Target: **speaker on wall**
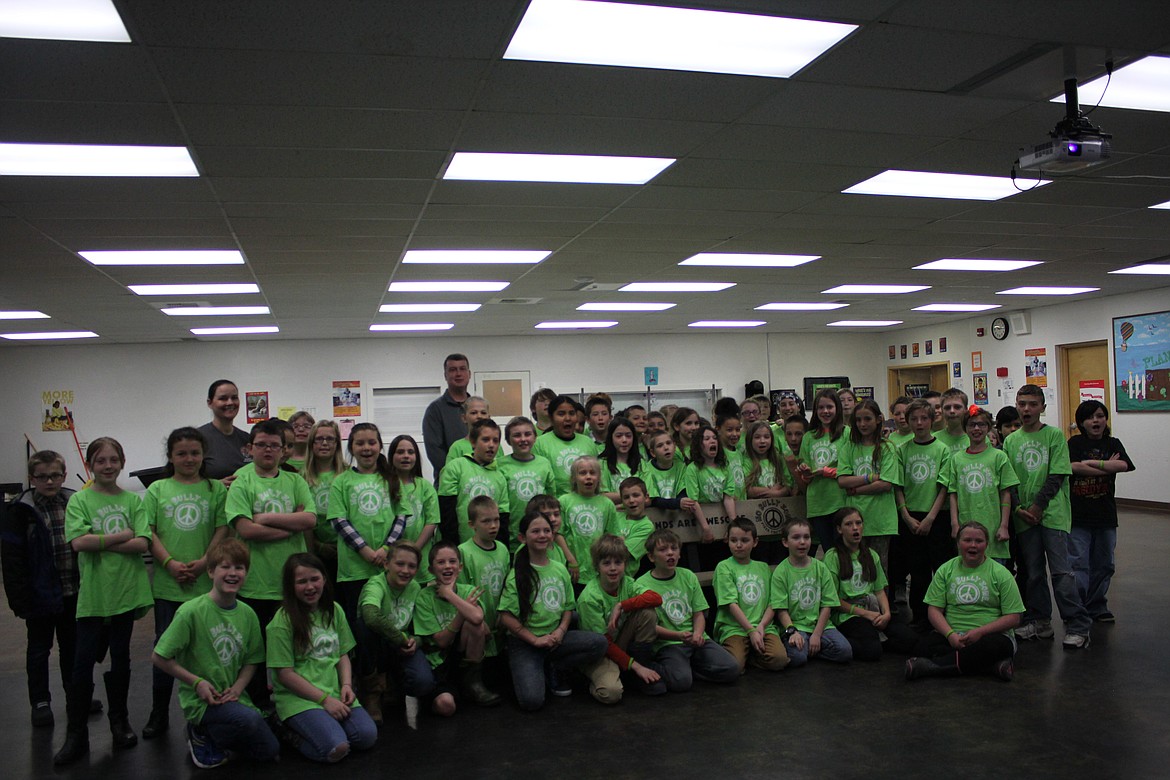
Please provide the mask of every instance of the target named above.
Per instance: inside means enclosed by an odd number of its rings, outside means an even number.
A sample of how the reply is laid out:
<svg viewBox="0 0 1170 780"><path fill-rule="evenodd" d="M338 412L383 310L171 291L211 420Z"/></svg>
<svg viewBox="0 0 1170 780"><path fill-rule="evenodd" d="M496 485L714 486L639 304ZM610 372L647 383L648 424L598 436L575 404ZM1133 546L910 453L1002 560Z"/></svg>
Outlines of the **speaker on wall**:
<svg viewBox="0 0 1170 780"><path fill-rule="evenodd" d="M1026 312L1015 312L1007 315L1008 317L1011 333L1017 335L1027 335L1031 333L1031 321L1030 314Z"/></svg>

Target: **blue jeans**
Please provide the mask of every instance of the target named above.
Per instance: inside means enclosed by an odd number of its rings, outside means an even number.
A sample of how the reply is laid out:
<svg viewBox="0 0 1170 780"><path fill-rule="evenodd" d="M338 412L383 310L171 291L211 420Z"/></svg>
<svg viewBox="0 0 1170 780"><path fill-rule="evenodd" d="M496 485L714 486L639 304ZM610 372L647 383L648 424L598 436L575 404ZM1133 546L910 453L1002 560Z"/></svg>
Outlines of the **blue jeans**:
<svg viewBox="0 0 1170 780"><path fill-rule="evenodd" d="M178 609L183 602L155 599L154 606L155 646L164 632L171 624ZM152 686L155 691L164 692L169 697L173 689L174 677L155 666L152 672Z"/></svg>
<svg viewBox="0 0 1170 780"><path fill-rule="evenodd" d="M286 719L284 723L301 737L298 748L308 759L319 762L331 762L330 755L342 744L349 743L351 750L365 750L373 747L377 738L377 728L363 707L353 707L348 717L341 721L336 720L323 709L317 708L305 711Z"/></svg>
<svg viewBox="0 0 1170 780"><path fill-rule="evenodd" d="M229 750L257 761L275 761L279 756L280 749L279 742L258 711L237 701L208 707L198 726L208 734L217 747L222 750Z"/></svg>
<svg viewBox="0 0 1170 780"><path fill-rule="evenodd" d="M544 702L546 685L545 664L551 664L559 669L580 667L595 662L604 656L609 643L604 635L589 631L571 630L565 634L562 644L551 650L537 648L510 634L507 638L508 659L518 703L522 710L533 711L541 708Z"/></svg>
<svg viewBox="0 0 1170 780"><path fill-rule="evenodd" d="M1088 635L1092 621L1081 599L1068 560L1069 536L1067 532L1040 526L1033 526L1019 533L1018 537L1027 572L1027 583L1024 598L1026 609L1023 619L1024 624L1039 620L1050 621L1052 614L1051 602L1054 594L1060 615L1065 624L1066 633ZM1050 592L1045 576L1045 562L1051 575L1052 588Z"/></svg>
<svg viewBox="0 0 1170 780"><path fill-rule="evenodd" d="M852 659L852 648L847 638L837 629L830 627L826 627L822 634L820 651L815 657L828 661L846 663ZM790 643L786 644L786 648L790 661L789 668L805 665L810 658L808 644L812 633L798 631L804 640L803 648L797 649Z"/></svg>
<svg viewBox="0 0 1170 780"><path fill-rule="evenodd" d="M695 647L679 644L666 645L659 650L654 659L662 666L662 673L668 692L685 692L692 688L694 675L711 682L722 683L733 683L738 679L740 672L738 662L726 649L709 638L702 646Z"/></svg>
<svg viewBox="0 0 1170 780"><path fill-rule="evenodd" d="M1108 612L1107 594L1115 568L1114 553L1117 535L1117 527L1083 527L1073 525L1069 539L1069 562L1081 597L1087 611L1092 619Z"/></svg>

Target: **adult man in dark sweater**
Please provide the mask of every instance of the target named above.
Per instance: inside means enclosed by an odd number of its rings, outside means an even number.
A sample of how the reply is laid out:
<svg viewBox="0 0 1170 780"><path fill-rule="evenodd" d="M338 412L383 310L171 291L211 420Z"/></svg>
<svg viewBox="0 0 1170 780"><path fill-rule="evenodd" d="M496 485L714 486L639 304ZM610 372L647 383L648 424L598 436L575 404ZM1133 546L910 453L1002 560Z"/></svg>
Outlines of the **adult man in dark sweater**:
<svg viewBox="0 0 1170 780"><path fill-rule="evenodd" d="M469 361L465 355L456 353L446 356L444 363L444 374L448 389L429 405L424 414L422 430L427 457L432 465L436 484L446 460L447 452L454 442L467 436L467 429L462 416L462 404L467 401L470 378Z"/></svg>

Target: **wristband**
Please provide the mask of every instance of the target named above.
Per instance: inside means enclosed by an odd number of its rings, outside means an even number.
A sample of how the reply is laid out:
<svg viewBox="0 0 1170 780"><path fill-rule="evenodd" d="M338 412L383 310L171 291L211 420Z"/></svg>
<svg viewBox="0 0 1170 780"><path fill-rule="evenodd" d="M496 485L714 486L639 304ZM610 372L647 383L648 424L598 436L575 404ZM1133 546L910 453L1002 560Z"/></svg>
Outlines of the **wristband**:
<svg viewBox="0 0 1170 780"><path fill-rule="evenodd" d="M1105 470L1104 467L1104 462L1103 460L1099 460L1099 469L1101 470Z"/></svg>
<svg viewBox="0 0 1170 780"><path fill-rule="evenodd" d="M855 614L856 605L852 604L850 606L849 612L850 616Z"/></svg>
<svg viewBox="0 0 1170 780"><path fill-rule="evenodd" d="M944 638L947 639L952 635L956 633L956 630L952 628L945 636Z"/></svg>
<svg viewBox="0 0 1170 780"><path fill-rule="evenodd" d="M898 504L896 508L900 510L902 509L906 509L907 508L907 504Z"/></svg>
<svg viewBox="0 0 1170 780"><path fill-rule="evenodd" d="M316 704L323 706L328 697L328 693L324 693L320 699L316 701Z"/></svg>
<svg viewBox="0 0 1170 780"><path fill-rule="evenodd" d="M193 690L197 689L198 684L205 681L205 679L201 677L200 677L196 679L192 685Z"/></svg>
<svg viewBox="0 0 1170 780"><path fill-rule="evenodd" d="M105 551L105 534L98 534L99 544L99 551Z"/></svg>
<svg viewBox="0 0 1170 780"><path fill-rule="evenodd" d="M169 563L170 562L174 560L174 556L168 556L162 563L164 570Z"/></svg>

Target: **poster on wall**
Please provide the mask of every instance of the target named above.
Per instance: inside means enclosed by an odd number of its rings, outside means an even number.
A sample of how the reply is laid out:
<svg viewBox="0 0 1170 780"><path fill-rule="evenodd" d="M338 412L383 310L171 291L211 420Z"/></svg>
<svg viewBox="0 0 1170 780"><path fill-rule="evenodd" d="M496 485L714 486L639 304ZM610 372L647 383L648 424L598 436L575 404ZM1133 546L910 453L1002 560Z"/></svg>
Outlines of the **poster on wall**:
<svg viewBox="0 0 1170 780"><path fill-rule="evenodd" d="M889 345L888 352L888 356L889 360L894 360L896 356L896 349L895 345Z"/></svg>
<svg viewBox="0 0 1170 780"><path fill-rule="evenodd" d="M982 351L973 351L971 354L972 371L982 371Z"/></svg>
<svg viewBox="0 0 1170 780"><path fill-rule="evenodd" d="M961 362L955 361L952 365L953 378L961 378L962 374L962 369Z"/></svg>
<svg viewBox="0 0 1170 780"><path fill-rule="evenodd" d="M361 382L354 380L338 380L332 382L333 414L335 418L361 415Z"/></svg>
<svg viewBox="0 0 1170 780"><path fill-rule="evenodd" d="M982 405L989 405L988 380L987 373L977 373L973 375L973 399L975 404Z"/></svg>
<svg viewBox="0 0 1170 780"><path fill-rule="evenodd" d="M920 347L919 342L913 342L911 351L913 358L918 358L920 355Z"/></svg>
<svg viewBox="0 0 1170 780"><path fill-rule="evenodd" d="M871 386L856 386L852 388L856 398L859 401L867 399L870 400L874 400L875 394L875 388Z"/></svg>
<svg viewBox="0 0 1170 780"><path fill-rule="evenodd" d="M925 354L929 356L933 354L933 339L927 339L925 342Z"/></svg>
<svg viewBox="0 0 1170 780"><path fill-rule="evenodd" d="M939 337L939 349L940 353L947 353L947 337Z"/></svg>
<svg viewBox="0 0 1170 780"><path fill-rule="evenodd" d="M1025 349L1025 369L1026 383L1042 387L1047 387L1047 373L1046 348Z"/></svg>
<svg viewBox="0 0 1170 780"><path fill-rule="evenodd" d="M41 431L67 431L72 429L72 413L68 409L74 405L74 390L47 390L42 393L42 403L43 412L41 424Z"/></svg>
<svg viewBox="0 0 1170 780"><path fill-rule="evenodd" d="M1160 312L1113 318L1114 382L1116 408L1117 412L1142 411L1170 411L1170 312Z"/></svg>
<svg viewBox="0 0 1170 780"><path fill-rule="evenodd" d="M1099 380L1081 380L1079 383L1079 401L1082 402L1093 400L1105 404L1105 379Z"/></svg>
<svg viewBox="0 0 1170 780"><path fill-rule="evenodd" d="M907 358L907 345L903 343L900 347L900 358L904 360Z"/></svg>
<svg viewBox="0 0 1170 780"><path fill-rule="evenodd" d="M247 424L254 424L269 418L269 395L267 391L249 391L245 393L245 401L247 413Z"/></svg>

